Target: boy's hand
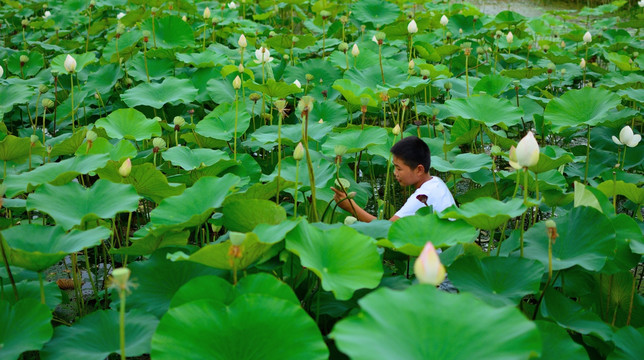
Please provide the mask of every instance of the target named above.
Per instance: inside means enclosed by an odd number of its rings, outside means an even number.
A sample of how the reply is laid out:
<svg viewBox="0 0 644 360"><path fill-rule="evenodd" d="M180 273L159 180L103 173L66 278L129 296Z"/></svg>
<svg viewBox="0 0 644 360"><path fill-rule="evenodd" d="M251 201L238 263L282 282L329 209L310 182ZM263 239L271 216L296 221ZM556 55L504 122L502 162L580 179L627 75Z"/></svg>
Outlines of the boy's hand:
<svg viewBox="0 0 644 360"><path fill-rule="evenodd" d="M343 207L341 201L347 197L347 195L344 191L336 189L337 188L331 187L331 191L332 189L334 192L334 201L339 204L340 207Z"/></svg>

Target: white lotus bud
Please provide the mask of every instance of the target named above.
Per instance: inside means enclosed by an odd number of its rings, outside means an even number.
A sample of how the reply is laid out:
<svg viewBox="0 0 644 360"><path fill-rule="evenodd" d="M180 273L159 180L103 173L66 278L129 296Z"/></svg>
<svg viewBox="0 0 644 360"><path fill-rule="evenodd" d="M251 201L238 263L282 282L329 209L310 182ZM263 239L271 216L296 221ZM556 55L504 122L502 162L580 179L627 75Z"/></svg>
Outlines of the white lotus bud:
<svg viewBox="0 0 644 360"><path fill-rule="evenodd" d="M237 90L241 88L241 80L239 76L236 76L232 83L234 89Z"/></svg>
<svg viewBox="0 0 644 360"><path fill-rule="evenodd" d="M506 39L509 45L510 44L513 42L513 35L511 31L510 30L506 36Z"/></svg>
<svg viewBox="0 0 644 360"><path fill-rule="evenodd" d="M588 43L592 42L592 36L590 32L588 31L584 34L583 39L584 43Z"/></svg>
<svg viewBox="0 0 644 360"><path fill-rule="evenodd" d="M407 29L409 34L414 34L418 32L418 28L416 23L415 20L411 20L408 25Z"/></svg>
<svg viewBox="0 0 644 360"><path fill-rule="evenodd" d="M205 19L209 19L211 16L211 12L209 8L210 7L206 7L204 10L203 14L203 18Z"/></svg>
<svg viewBox="0 0 644 360"><path fill-rule="evenodd" d="M445 15L442 15L441 20L440 18L440 23L442 26L446 26L447 25L449 20L448 19Z"/></svg>
<svg viewBox="0 0 644 360"><path fill-rule="evenodd" d="M354 44L351 51L352 56L357 57L360 53L357 43L354 43Z"/></svg>
<svg viewBox="0 0 644 360"><path fill-rule="evenodd" d="M586 66L586 62L584 58L582 58L580 62L580 68L584 69Z"/></svg>
<svg viewBox="0 0 644 360"><path fill-rule="evenodd" d="M64 68L65 68L67 72L71 73L75 72L77 64L75 59L70 55L68 54L64 62Z"/></svg>
<svg viewBox="0 0 644 360"><path fill-rule="evenodd" d="M244 48L248 47L247 46L247 42L246 38L244 34L241 34L239 38L238 43L239 47Z"/></svg>

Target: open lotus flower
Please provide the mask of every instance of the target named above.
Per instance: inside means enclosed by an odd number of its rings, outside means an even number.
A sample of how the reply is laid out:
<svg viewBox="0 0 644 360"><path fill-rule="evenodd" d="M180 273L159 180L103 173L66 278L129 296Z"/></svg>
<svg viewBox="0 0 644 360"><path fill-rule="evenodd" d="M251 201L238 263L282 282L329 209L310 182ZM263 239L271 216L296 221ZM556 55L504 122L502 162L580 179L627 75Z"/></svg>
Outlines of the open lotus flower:
<svg viewBox="0 0 644 360"><path fill-rule="evenodd" d="M584 34L583 38L583 42L585 43L589 43L592 42L592 36L590 32L588 31Z"/></svg>
<svg viewBox="0 0 644 360"><path fill-rule="evenodd" d="M409 23L407 29L409 34L414 34L418 32L417 22L416 24L415 20L411 20Z"/></svg>
<svg viewBox="0 0 644 360"><path fill-rule="evenodd" d="M270 51L266 48L265 47L261 47L261 48L256 50L255 53L256 58L255 62L259 64L263 63L267 63L273 60L273 59L270 55Z"/></svg>
<svg viewBox="0 0 644 360"><path fill-rule="evenodd" d="M446 26L447 25L449 20L448 19L445 15L442 15L441 20L440 18L440 23L442 26Z"/></svg>
<svg viewBox="0 0 644 360"><path fill-rule="evenodd" d="M47 10L47 11L44 12L43 18L45 19L49 17L50 15L51 17L51 12Z"/></svg>
<svg viewBox="0 0 644 360"><path fill-rule="evenodd" d="M232 10L236 9L240 6L234 2L230 2L229 4L228 2L228 7Z"/></svg>
<svg viewBox="0 0 644 360"><path fill-rule="evenodd" d="M293 84L297 86L297 87L301 89L301 82L300 84L299 80L295 79L297 80L294 80Z"/></svg>
<svg viewBox="0 0 644 360"><path fill-rule="evenodd" d="M444 281L446 274L445 267L440 261L440 259L432 243L431 242L427 242L420 255L416 260L414 264L414 272L420 284L430 284L436 286Z"/></svg>
<svg viewBox="0 0 644 360"><path fill-rule="evenodd" d="M532 167L538 163L539 157L539 146L532 132L530 130L527 135L520 140L516 148L511 147L510 152L510 165L516 169Z"/></svg>
<svg viewBox="0 0 644 360"><path fill-rule="evenodd" d="M638 145L641 140L641 135L634 133L630 126L626 126L620 131L619 138L612 136L613 142L618 145L624 145L630 147L634 147Z"/></svg>
<svg viewBox="0 0 644 360"><path fill-rule="evenodd" d="M64 62L64 68L65 68L67 72L71 73L75 72L77 64L75 59L70 55L67 55L67 56Z"/></svg>
<svg viewBox="0 0 644 360"><path fill-rule="evenodd" d="M126 17L126 14L122 12L119 12L116 17L118 21L119 20L122 19L125 15Z"/></svg>

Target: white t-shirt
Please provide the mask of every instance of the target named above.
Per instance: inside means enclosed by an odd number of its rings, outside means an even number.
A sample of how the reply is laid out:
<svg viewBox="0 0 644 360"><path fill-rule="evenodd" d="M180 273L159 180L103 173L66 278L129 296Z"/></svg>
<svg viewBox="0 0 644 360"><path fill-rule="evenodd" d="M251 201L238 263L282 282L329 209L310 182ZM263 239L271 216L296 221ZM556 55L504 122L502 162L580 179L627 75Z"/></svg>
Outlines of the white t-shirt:
<svg viewBox="0 0 644 360"><path fill-rule="evenodd" d="M432 178L424 183L409 197L405 203L395 215L399 217L402 217L414 215L418 209L426 205L416 198L419 194L427 196L427 205L432 206L435 212L440 212L449 207L455 204L454 198L445 183L438 176L433 176Z"/></svg>

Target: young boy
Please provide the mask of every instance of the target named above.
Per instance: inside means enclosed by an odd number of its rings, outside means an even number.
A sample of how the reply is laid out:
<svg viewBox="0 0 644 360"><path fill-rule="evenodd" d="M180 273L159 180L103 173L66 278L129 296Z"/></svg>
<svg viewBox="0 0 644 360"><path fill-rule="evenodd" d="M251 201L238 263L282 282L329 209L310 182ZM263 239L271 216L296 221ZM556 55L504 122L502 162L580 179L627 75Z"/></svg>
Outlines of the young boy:
<svg viewBox="0 0 644 360"><path fill-rule="evenodd" d="M426 143L417 137L409 136L396 143L389 151L393 154L394 174L401 186L413 185L415 190L402 207L389 221L395 221L401 217L413 215L423 206L433 206L434 212L439 212L450 206L455 204L453 197L446 185L440 178L428 175L431 162L430 151ZM332 187L331 189L335 192L334 198L339 207L351 213L355 210L354 216L359 220L365 222L370 222L377 218L361 208L351 199L342 201L346 197L346 193Z"/></svg>

